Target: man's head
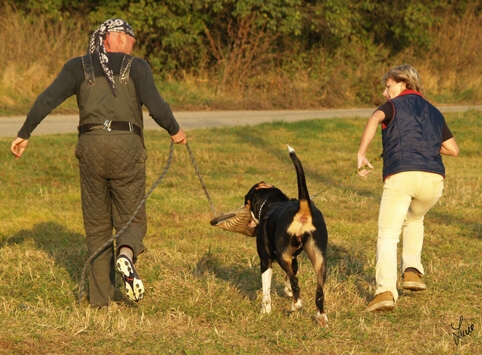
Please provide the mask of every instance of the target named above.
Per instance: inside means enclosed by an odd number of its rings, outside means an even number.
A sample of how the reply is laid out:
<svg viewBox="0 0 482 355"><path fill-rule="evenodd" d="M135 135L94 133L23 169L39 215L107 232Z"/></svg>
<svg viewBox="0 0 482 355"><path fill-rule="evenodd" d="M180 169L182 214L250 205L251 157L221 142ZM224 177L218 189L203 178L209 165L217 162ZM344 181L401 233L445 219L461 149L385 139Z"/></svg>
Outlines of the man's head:
<svg viewBox="0 0 482 355"><path fill-rule="evenodd" d="M127 22L122 19L118 18L113 18L115 19L110 19L101 24L93 33L89 45L89 53L93 53L97 51L101 51L107 38L112 35L113 36L117 36L117 34L123 34L123 37L129 36L135 40L135 34L131 26Z"/></svg>
<svg viewBox="0 0 482 355"><path fill-rule="evenodd" d="M136 42L136 39L130 35L122 32L110 32L107 33L103 42L106 52L120 52L131 55L133 47Z"/></svg>
<svg viewBox="0 0 482 355"><path fill-rule="evenodd" d="M131 55L134 43L136 42L134 32L131 26L125 21L119 18L113 18L115 19L110 19L101 24L94 32L91 37L88 50L88 53L98 53L100 62L102 66L105 75L113 91L114 95L116 95L115 84L113 73L110 67L107 52L119 52Z"/></svg>

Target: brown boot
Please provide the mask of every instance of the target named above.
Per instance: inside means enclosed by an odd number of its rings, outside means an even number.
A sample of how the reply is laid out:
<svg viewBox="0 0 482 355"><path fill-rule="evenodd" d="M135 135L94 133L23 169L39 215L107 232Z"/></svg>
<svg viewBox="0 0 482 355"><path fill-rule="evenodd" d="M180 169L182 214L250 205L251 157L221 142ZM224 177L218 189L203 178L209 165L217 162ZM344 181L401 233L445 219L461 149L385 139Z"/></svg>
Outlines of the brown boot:
<svg viewBox="0 0 482 355"><path fill-rule="evenodd" d="M417 269L413 268L407 268L404 273L403 276L403 286L402 284L403 289L414 291L422 291L426 289L426 284L422 281L421 277L422 275Z"/></svg>
<svg viewBox="0 0 482 355"><path fill-rule="evenodd" d="M394 309L395 305L394 299L392 294L390 291L386 291L375 296L375 297L372 301L368 303L366 311L368 312L383 311L390 311Z"/></svg>

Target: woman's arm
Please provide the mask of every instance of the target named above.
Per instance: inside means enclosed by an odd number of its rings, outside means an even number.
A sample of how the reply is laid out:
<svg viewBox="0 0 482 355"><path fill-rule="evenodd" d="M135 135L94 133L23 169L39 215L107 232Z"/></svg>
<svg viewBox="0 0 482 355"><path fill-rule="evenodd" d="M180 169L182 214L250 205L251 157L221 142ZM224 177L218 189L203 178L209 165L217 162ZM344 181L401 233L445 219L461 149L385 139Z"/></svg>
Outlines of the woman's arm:
<svg viewBox="0 0 482 355"><path fill-rule="evenodd" d="M457 157L458 155L460 150L454 138L453 137L443 142L440 151L440 153L445 155Z"/></svg>
<svg viewBox="0 0 482 355"><path fill-rule="evenodd" d="M368 120L361 138L361 140L357 156L358 156L358 169L364 166L366 166L372 169L374 168L370 163L366 157L366 155L369 146L375 135L378 126L385 118L385 113L380 110L376 110L370 117ZM360 176L366 176L371 171L364 169L358 172Z"/></svg>

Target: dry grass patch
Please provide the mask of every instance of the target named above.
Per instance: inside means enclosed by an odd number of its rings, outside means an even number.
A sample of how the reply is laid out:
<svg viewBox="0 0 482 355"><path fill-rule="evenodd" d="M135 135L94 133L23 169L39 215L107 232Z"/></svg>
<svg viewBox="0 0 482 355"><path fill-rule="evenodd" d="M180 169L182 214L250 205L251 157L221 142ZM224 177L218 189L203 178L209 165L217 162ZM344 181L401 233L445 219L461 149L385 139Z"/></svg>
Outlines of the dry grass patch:
<svg viewBox="0 0 482 355"><path fill-rule="evenodd" d="M381 193L381 162L375 163L376 171L368 178L350 177L316 197L315 202L325 214L329 235L326 305L331 327L326 330L318 328L313 318L315 285L314 274L306 257L300 256L300 283L304 307L302 311L293 313L283 291L284 276L278 265L274 268L273 291L273 312L269 317L260 315L261 281L254 239L217 229L207 223L214 217L184 146L175 146L173 163L165 178L147 201L149 225L145 241L148 250L139 258L138 270L146 286L145 299L135 305L124 298L120 281L117 302L107 309L91 309L85 300L76 304L80 273L87 256L81 219L77 164L73 155L76 135L34 136L24 157L18 161L9 156L8 149L0 151L2 168L0 196L4 207L0 211L0 288L0 354L83 354L88 353L183 354L477 354L482 348L481 281L481 197L480 158L482 129L480 112L447 115L447 119L461 147L461 157L445 159L448 175L444 196L427 216L424 258L428 291L420 293L402 292L395 311L387 314L369 314L364 311L367 300L373 295L378 205ZM288 143L295 148L306 170L308 187L311 194L322 191L356 169L356 149L366 120L356 119L314 120L293 123L278 122L251 127L201 129L188 132L192 151L218 214L241 206L244 195L254 183L264 180L275 185L291 196L296 196L296 176L284 144ZM169 140L164 132L146 131L146 144L148 151L148 185L156 180L166 162ZM473 324L475 329L455 344L452 326L457 327L463 315L462 330ZM378 136L368 155L375 157L381 152ZM2 138L5 148L10 141Z"/></svg>

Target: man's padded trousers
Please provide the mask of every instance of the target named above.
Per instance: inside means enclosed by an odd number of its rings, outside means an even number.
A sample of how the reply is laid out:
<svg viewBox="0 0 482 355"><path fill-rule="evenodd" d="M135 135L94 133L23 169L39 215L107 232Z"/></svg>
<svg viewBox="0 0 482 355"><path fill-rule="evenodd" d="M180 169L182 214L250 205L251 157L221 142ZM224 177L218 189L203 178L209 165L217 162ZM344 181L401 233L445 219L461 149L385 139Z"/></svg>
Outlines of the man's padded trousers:
<svg viewBox="0 0 482 355"><path fill-rule="evenodd" d="M147 154L141 137L132 132L99 130L80 135L76 151L76 156L79 160L81 190L82 208L87 245L90 255L94 253L119 230L123 228L141 203L145 196L145 182L146 178L145 165ZM115 284L115 259L118 249L122 246L129 246L134 251L134 262L140 253L144 250L143 239L147 229L145 203L139 211L129 226L115 241L116 251L111 244L90 264L90 304L96 306L105 306L114 298Z"/></svg>

